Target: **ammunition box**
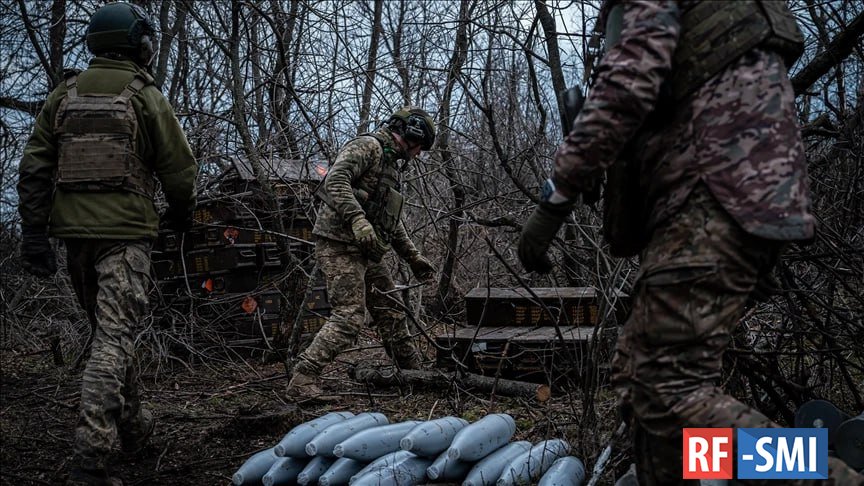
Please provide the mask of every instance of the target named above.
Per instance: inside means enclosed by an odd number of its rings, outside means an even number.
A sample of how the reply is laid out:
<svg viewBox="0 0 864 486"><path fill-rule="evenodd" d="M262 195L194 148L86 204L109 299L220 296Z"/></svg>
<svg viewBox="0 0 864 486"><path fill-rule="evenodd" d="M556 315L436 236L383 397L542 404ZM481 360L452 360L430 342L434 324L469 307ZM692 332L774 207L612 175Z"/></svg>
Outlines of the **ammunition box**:
<svg viewBox="0 0 864 486"><path fill-rule="evenodd" d="M473 326L549 326L554 324L569 326L596 326L599 321L599 295L595 289L588 287L561 287L557 288L535 288L531 290L540 298L536 299L525 289L491 288L474 288L465 295L467 325Z"/></svg>
<svg viewBox="0 0 864 486"><path fill-rule="evenodd" d="M498 376L529 381L545 382L550 376L571 374L583 365L587 347L594 333L594 327L559 326L560 338L554 326L534 328L530 327L503 326L493 327L460 328L451 334L439 334L434 338L439 348L436 359L437 367L454 368L459 362L470 371L485 375Z"/></svg>
<svg viewBox="0 0 864 486"><path fill-rule="evenodd" d="M199 277L205 275L216 275L225 272L254 269L279 269L282 265L277 245L273 242L254 245L236 245L232 246L188 251L185 255L153 252L152 264L158 279L169 279L173 277Z"/></svg>

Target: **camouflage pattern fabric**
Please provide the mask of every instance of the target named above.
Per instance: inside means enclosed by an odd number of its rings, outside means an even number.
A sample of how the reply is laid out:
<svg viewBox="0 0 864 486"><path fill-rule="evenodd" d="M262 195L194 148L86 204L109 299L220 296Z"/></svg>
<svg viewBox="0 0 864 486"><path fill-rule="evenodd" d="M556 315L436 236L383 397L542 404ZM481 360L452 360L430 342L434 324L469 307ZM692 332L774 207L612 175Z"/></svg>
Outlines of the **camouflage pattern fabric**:
<svg viewBox="0 0 864 486"><path fill-rule="evenodd" d="M633 426L635 453L641 486L682 483L682 427L779 427L761 413L727 395L717 385L721 377L722 357L731 340L731 336L760 277L772 268L781 244L751 235L742 229L719 204L704 185L699 184L680 211L656 228L644 253L633 297L633 310L620 335L612 365L613 382L621 395L624 414ZM841 463L832 461L832 474L838 484L854 484L855 473Z"/></svg>
<svg viewBox="0 0 864 486"><path fill-rule="evenodd" d="M150 283L150 242L140 240L136 241L71 239L66 241L69 274L77 297L95 328L90 358L84 370L81 392L81 408L74 441L74 452L85 469L104 469L112 448L119 436L129 443L149 432L152 421L141 407L138 391L135 340L140 320L147 314L148 306L147 294Z"/></svg>
<svg viewBox="0 0 864 486"><path fill-rule="evenodd" d="M394 309L394 304L382 293L395 289L387 269L383 264L371 262L363 256L356 246L320 237L316 243L316 258L320 269L326 278L328 295L332 310L326 324L319 330L310 346L300 354L295 370L300 373L315 376L339 354L355 344L361 327L365 323L367 308L372 318L372 324L383 343L385 351L402 368L418 368L420 363L419 355L411 340L403 313Z"/></svg>
<svg viewBox="0 0 864 486"><path fill-rule="evenodd" d="M356 219L367 217L355 193L355 189L360 188L368 195L382 179L381 172L394 173L400 160L406 156L392 138L392 134L386 129L382 129L375 133L383 139L390 141L383 144L371 136L361 136L350 141L340 150L336 160L329 169L325 183L325 187L336 209L324 204L320 205L315 225L313 231L314 235L336 241L354 244L354 237L351 225ZM391 236L390 243L399 256L406 260L419 254L407 233L403 224L399 224Z"/></svg>
<svg viewBox="0 0 864 486"><path fill-rule="evenodd" d="M762 49L752 49L680 103L672 104L661 90L670 72L680 33L680 6L687 7L691 0L634 1L623 2L623 21L620 40L609 49L596 70L597 79L573 128L556 153L554 179L557 188L569 196L585 190L583 186L615 162L622 148L635 138L642 169L641 184L650 213L645 221L650 230L680 209L697 183L703 181L733 219L749 233L772 240L799 240L811 238L814 230L803 148L795 119L794 94L780 55Z"/></svg>

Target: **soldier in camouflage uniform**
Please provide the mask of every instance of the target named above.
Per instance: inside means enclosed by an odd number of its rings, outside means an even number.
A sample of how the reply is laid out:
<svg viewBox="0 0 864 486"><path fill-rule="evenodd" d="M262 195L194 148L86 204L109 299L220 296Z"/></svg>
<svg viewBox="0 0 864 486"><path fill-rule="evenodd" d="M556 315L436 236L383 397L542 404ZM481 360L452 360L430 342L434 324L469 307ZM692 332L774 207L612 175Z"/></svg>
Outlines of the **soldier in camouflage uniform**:
<svg viewBox="0 0 864 486"><path fill-rule="evenodd" d="M602 14L606 21L607 51L597 69L596 83L572 129L555 155L555 169L536 211L525 225L520 242L520 258L527 270L547 271L552 267L544 253L579 196L594 194L597 180L607 168L609 177L629 187L606 187L605 199L626 197L615 192L635 188L638 196L629 208L607 207L605 231L612 247L639 250L641 264L634 291L632 312L621 333L613 363L613 382L622 396L624 416L630 421L640 484L682 484L682 427L778 427L767 417L723 392L718 386L723 354L758 282L770 271L784 243L812 239L814 227L803 146L795 120L794 94L786 71L801 52L801 36L784 2L757 2L648 1L606 2ZM829 458L829 474L834 484L860 484L863 479L836 458ZM616 221L627 220L632 241L614 241ZM620 177L613 178L613 167L636 167Z"/></svg>
<svg viewBox="0 0 864 486"><path fill-rule="evenodd" d="M368 311L386 352L400 368L420 368L420 356L411 341L403 312L394 308L387 294L395 288L382 258L391 247L410 267L415 277L428 283L434 278L435 270L429 261L420 254L409 237L400 217L403 203L399 176L403 164L417 156L421 150L429 150L434 142L435 132L433 121L426 112L418 108L405 107L394 113L383 128L373 133L362 135L350 141L341 149L319 192L322 202L313 232L316 237L316 257L318 265L326 279L329 301L332 307L330 316L311 344L298 358L288 390L289 396L325 398L316 382L323 368L339 354L355 343Z"/></svg>
<svg viewBox="0 0 864 486"><path fill-rule="evenodd" d="M50 277L57 270L49 235L65 241L68 269L76 295L94 329L91 354L83 374L80 410L73 450L76 457L68 484L116 484L106 468L110 452L118 438L123 452L137 452L145 446L156 425L150 412L141 407L138 392L135 341L140 321L147 315L151 241L156 237L160 218L153 203L156 176L170 206L164 217L168 226L180 230L190 221L196 197L195 182L197 166L183 132L169 103L155 86L147 69L153 57L154 29L141 8L122 2L100 7L90 19L86 45L95 56L84 72L67 71L63 82L48 97L40 113L19 166L18 192L23 238L21 253L23 267L35 276Z"/></svg>

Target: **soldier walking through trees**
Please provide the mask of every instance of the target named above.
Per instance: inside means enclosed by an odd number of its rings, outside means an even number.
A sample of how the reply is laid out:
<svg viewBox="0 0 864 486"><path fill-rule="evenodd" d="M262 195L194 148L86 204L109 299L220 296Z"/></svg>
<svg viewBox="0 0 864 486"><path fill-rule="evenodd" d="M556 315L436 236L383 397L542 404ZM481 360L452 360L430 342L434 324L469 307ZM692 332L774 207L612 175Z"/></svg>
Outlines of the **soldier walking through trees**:
<svg viewBox="0 0 864 486"><path fill-rule="evenodd" d="M597 181L607 169L604 230L613 252L623 257L640 253L641 266L633 294L633 308L618 340L612 379L622 398L622 409L631 426L639 479L642 485L681 483L682 427L778 427L765 415L728 395L718 387L722 357L745 306L773 266L785 242L812 239L814 227L803 146L795 120L794 94L786 70L799 57L803 44L795 21L783 2L633 1L607 1L601 13L606 26L607 51L597 69L595 85L573 127L555 155L555 170L544 191L542 201L523 229L519 255L526 269L547 271L552 267L544 253L580 195L596 194ZM829 458L829 475L835 484L861 484L862 478L836 458Z"/></svg>
<svg viewBox="0 0 864 486"><path fill-rule="evenodd" d="M154 55L155 30L141 8L123 2L101 6L90 19L86 38L88 49L95 55L85 72L66 71L65 81L47 97L19 166L18 192L23 238L21 253L23 267L35 276L48 277L56 272L56 261L48 235L64 240L67 252L67 264L75 293L95 330L90 357L83 374L80 411L74 442L75 461L68 484L117 484L107 471L109 456L118 436L123 452L134 453L145 446L156 425L152 414L141 406L138 392L135 341L140 322L147 313L151 244L157 233L159 218L153 201L157 177L170 207L164 216L170 228L181 229L190 222L196 196L195 181L197 166L183 132L168 101L161 95L147 69Z"/></svg>
<svg viewBox="0 0 864 486"><path fill-rule="evenodd" d="M435 130L432 118L422 109L405 107L392 114L385 127L349 141L341 150L329 171L319 195L324 203L320 208L313 232L317 239L315 252L318 265L326 279L328 295L332 308L330 317L309 346L298 358L287 394L300 397L324 397L316 379L326 365L355 342L368 310L386 351L399 367L412 369L421 367L421 359L411 340L403 313L395 309L385 293L395 288L382 258L392 248L410 267L415 277L428 283L434 276L435 270L430 262L422 256L408 236L401 218L403 198L400 192L400 171L404 165L418 155L421 150L429 150L434 142Z"/></svg>

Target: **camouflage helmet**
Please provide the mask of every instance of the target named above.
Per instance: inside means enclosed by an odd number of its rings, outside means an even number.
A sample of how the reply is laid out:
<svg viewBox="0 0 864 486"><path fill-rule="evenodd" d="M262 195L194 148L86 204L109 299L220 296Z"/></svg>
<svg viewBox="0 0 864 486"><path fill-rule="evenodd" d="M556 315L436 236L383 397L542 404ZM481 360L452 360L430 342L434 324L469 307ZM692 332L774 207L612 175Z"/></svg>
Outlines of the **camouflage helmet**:
<svg viewBox="0 0 864 486"><path fill-rule="evenodd" d="M153 46L155 30L154 26L141 7L123 2L117 2L102 6L91 16L86 35L86 43L89 50L96 55L108 52L115 52L125 54L139 61L144 65L148 65L155 51Z"/></svg>
<svg viewBox="0 0 864 486"><path fill-rule="evenodd" d="M422 150L429 150L434 143L436 135L435 125L431 115L421 108L406 106L401 108L392 114L387 123L388 127L397 132L407 140L420 143Z"/></svg>

